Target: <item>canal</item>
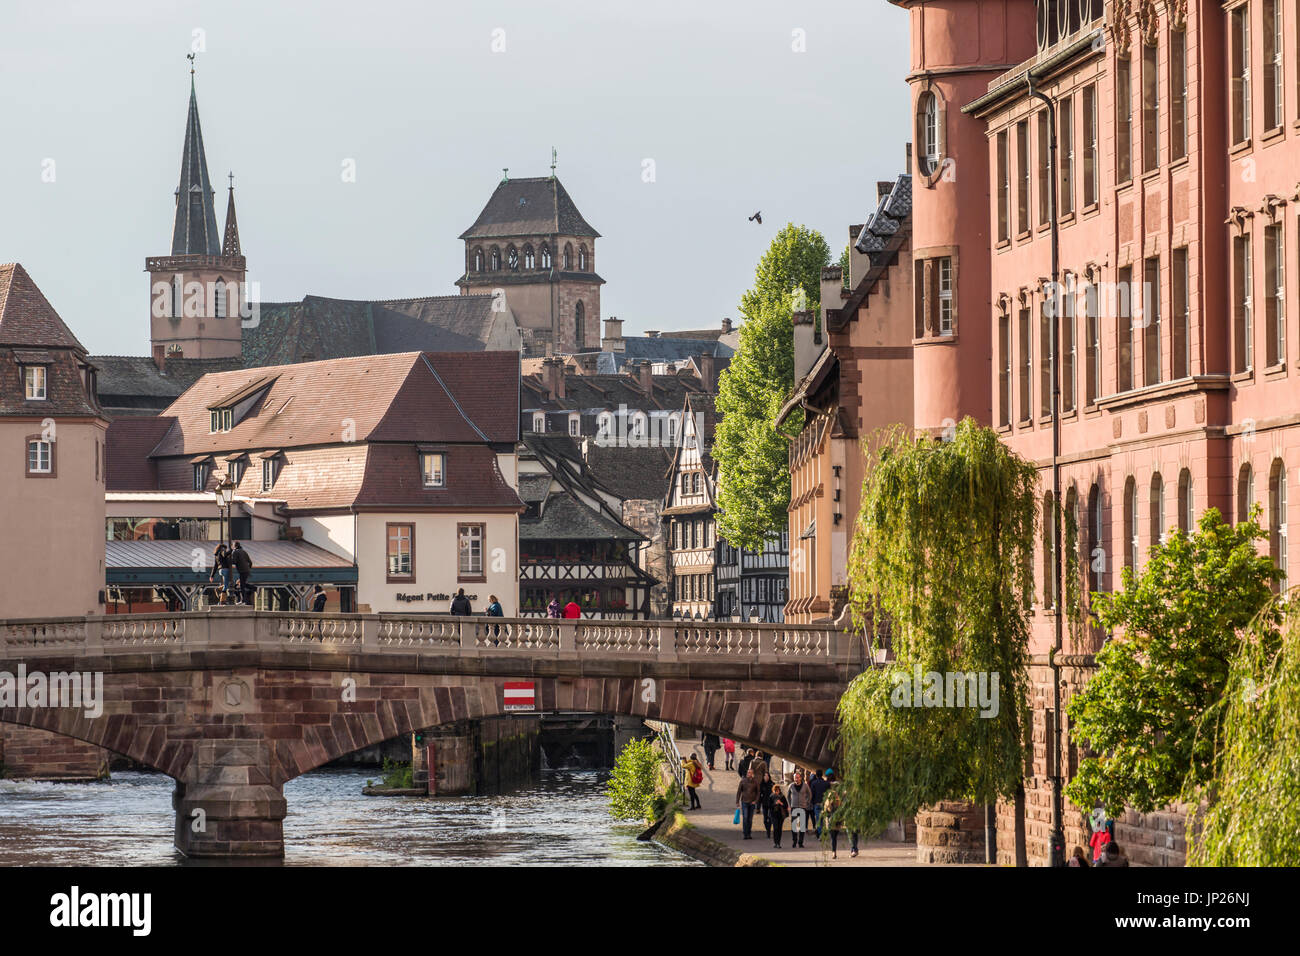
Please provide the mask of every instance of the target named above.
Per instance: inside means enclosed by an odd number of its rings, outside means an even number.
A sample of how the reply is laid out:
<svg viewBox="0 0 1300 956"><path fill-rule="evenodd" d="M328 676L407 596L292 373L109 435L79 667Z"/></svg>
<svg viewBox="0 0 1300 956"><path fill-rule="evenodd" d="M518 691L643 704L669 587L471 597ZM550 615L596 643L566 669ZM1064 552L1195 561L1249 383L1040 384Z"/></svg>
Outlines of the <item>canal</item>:
<svg viewBox="0 0 1300 956"><path fill-rule="evenodd" d="M379 772L365 769L322 769L298 777L284 786L289 811L284 823L285 865L332 866L452 866L475 865L554 866L694 866L696 862L664 846L635 840L642 826L616 822L609 817L603 792L608 770L543 770L534 786L501 796L456 798L365 797L360 789ZM158 773L116 772L108 783L56 784L0 780L0 865L83 865L88 866L181 865L185 862L173 848L172 779Z"/></svg>

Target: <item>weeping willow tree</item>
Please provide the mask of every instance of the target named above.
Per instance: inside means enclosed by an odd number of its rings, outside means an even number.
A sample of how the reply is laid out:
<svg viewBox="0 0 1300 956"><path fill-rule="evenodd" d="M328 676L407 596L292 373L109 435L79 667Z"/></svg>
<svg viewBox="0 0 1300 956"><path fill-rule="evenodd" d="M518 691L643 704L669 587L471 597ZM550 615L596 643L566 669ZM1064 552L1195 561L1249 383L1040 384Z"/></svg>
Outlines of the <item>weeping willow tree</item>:
<svg viewBox="0 0 1300 956"><path fill-rule="evenodd" d="M1024 763L1023 736L1027 721L1028 639L1027 607L1032 601L1038 477L1036 469L1001 443L994 432L967 418L946 442L895 431L879 436L869 460L849 570L854 619L879 639L885 621L895 661L865 672L852 683L840 702L837 751L844 805L840 818L848 828L871 834L928 804L947 799L986 803L1016 794ZM997 676L996 708L927 705L902 689L916 689L918 675L962 673Z"/></svg>
<svg viewBox="0 0 1300 956"><path fill-rule="evenodd" d="M1216 754L1213 777L1206 786L1195 786L1191 778L1182 796L1194 809L1188 820L1188 864L1203 866L1300 866L1300 606L1294 598L1288 604L1279 637L1267 613L1261 614L1249 629L1231 663L1223 697L1202 721L1204 732L1214 737Z"/></svg>

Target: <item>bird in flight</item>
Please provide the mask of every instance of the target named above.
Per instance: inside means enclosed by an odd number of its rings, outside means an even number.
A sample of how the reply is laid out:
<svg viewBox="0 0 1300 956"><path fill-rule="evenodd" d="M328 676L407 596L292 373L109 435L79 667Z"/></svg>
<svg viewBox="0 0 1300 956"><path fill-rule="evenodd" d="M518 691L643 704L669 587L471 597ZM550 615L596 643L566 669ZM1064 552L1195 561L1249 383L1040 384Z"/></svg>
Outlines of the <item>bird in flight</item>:
<svg viewBox="0 0 1300 956"><path fill-rule="evenodd" d="M761 215L761 211L758 211L749 217L748 216L748 221L755 221L761 225L762 223Z"/></svg>

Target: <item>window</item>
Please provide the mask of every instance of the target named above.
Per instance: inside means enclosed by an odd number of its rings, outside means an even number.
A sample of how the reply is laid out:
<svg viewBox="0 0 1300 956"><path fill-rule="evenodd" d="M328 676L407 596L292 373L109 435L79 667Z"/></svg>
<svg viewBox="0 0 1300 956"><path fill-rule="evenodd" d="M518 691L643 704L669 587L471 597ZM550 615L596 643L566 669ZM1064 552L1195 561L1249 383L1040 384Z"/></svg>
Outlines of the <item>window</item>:
<svg viewBox="0 0 1300 956"><path fill-rule="evenodd" d="M1094 404L1099 396L1102 353L1100 339L1100 314L1097 287L1095 283L1089 286L1085 299L1087 331L1086 346L1087 350L1086 363L1086 404L1090 406Z"/></svg>
<svg viewBox="0 0 1300 956"><path fill-rule="evenodd" d="M1245 142L1251 137L1250 40L1249 4L1243 4L1229 12L1229 54L1231 138L1233 144Z"/></svg>
<svg viewBox="0 0 1300 956"><path fill-rule="evenodd" d="M698 495L703 493L703 477L701 472L693 472L693 493Z"/></svg>
<svg viewBox="0 0 1300 956"><path fill-rule="evenodd" d="M387 533L387 578L389 582L396 580L414 580L415 574L414 543L414 524L388 523L386 527Z"/></svg>
<svg viewBox="0 0 1300 956"><path fill-rule="evenodd" d="M54 475L54 445L52 441L37 437L29 439L27 443L27 474Z"/></svg>
<svg viewBox="0 0 1300 956"><path fill-rule="evenodd" d="M482 272L484 268L484 256L482 248L476 248L474 251L474 270L477 272Z"/></svg>
<svg viewBox="0 0 1300 956"><path fill-rule="evenodd" d="M214 311L213 313L215 318L223 318L227 316L227 297L226 286L223 280L218 278L214 285Z"/></svg>
<svg viewBox="0 0 1300 956"><path fill-rule="evenodd" d="M1018 189L1017 194L1017 233L1022 234L1027 233L1031 230L1030 209L1031 174L1029 162L1029 142L1028 121L1019 121L1016 128Z"/></svg>
<svg viewBox="0 0 1300 956"><path fill-rule="evenodd" d="M180 319L183 315L183 275L179 274L173 278L171 298L172 300L171 317L174 319Z"/></svg>
<svg viewBox="0 0 1300 956"><path fill-rule="evenodd" d="M276 480L278 471L278 460L275 456L262 459L262 490L267 491L272 489Z"/></svg>
<svg viewBox="0 0 1300 956"><path fill-rule="evenodd" d="M572 247L570 244L566 244L563 253L563 269L567 271L572 269L572 260L573 256Z"/></svg>
<svg viewBox="0 0 1300 956"><path fill-rule="evenodd" d="M458 546L458 581L474 580L481 581L486 580L483 566L485 528L484 524L457 524Z"/></svg>
<svg viewBox="0 0 1300 956"><path fill-rule="evenodd" d="M1053 363L1053 350L1055 346L1053 325L1055 316L1055 303L1054 296L1044 296L1040 308L1039 339L1039 382L1040 416L1047 417L1053 413L1053 389L1052 385Z"/></svg>
<svg viewBox="0 0 1300 956"><path fill-rule="evenodd" d="M1085 209L1097 203L1100 191L1098 157L1098 134L1096 88L1090 85L1083 90L1082 98L1083 146L1083 205Z"/></svg>
<svg viewBox="0 0 1300 956"><path fill-rule="evenodd" d="M1254 504L1254 490L1253 471L1249 463L1244 463L1239 470L1237 493L1237 510L1236 519L1238 523L1248 520Z"/></svg>
<svg viewBox="0 0 1300 956"><path fill-rule="evenodd" d="M1009 240L1009 201L1010 175L1008 165L1008 154L1007 133L1005 130L998 133L996 142L997 154L997 228L998 242Z"/></svg>
<svg viewBox="0 0 1300 956"><path fill-rule="evenodd" d="M1280 0L1263 0L1263 71L1264 119L1267 130L1279 129L1283 124L1284 101L1283 84L1283 20Z"/></svg>
<svg viewBox="0 0 1300 956"><path fill-rule="evenodd" d="M920 126L920 140L922 147L919 159L921 173L926 176L930 176L938 170L940 162L939 108L937 98L932 92L922 92L919 101L918 115Z"/></svg>
<svg viewBox="0 0 1300 956"><path fill-rule="evenodd" d="M1234 369L1237 373L1253 370L1253 287L1251 238L1248 234L1233 239L1234 312Z"/></svg>
<svg viewBox="0 0 1300 956"><path fill-rule="evenodd" d="M1152 478L1150 488L1150 541L1152 546L1165 543L1164 506L1164 488L1162 476L1157 471Z"/></svg>
<svg viewBox="0 0 1300 956"><path fill-rule="evenodd" d="M1195 529L1193 480L1189 469L1183 468L1180 473L1178 489L1178 518L1179 528L1190 535Z"/></svg>
<svg viewBox="0 0 1300 956"><path fill-rule="evenodd" d="M1173 379L1180 379L1190 375L1190 343L1189 266L1188 249L1183 247L1173 251L1173 298L1171 316Z"/></svg>
<svg viewBox="0 0 1300 956"><path fill-rule="evenodd" d="M1278 365L1286 361L1285 268L1284 234L1282 223L1266 226L1264 231L1266 312L1267 367Z"/></svg>
<svg viewBox="0 0 1300 956"><path fill-rule="evenodd" d="M1088 511L1089 577L1090 590L1100 592L1103 588L1105 565L1105 551L1103 531L1103 523L1102 500L1099 486L1095 484L1090 489Z"/></svg>
<svg viewBox="0 0 1300 956"><path fill-rule="evenodd" d="M690 477L689 473L682 473L680 477L680 494L685 495L690 494Z"/></svg>
<svg viewBox="0 0 1300 956"><path fill-rule="evenodd" d="M1128 52L1117 56L1116 79L1116 155L1117 183L1127 183L1132 177L1131 166L1132 160L1131 95L1131 62Z"/></svg>
<svg viewBox="0 0 1300 956"><path fill-rule="evenodd" d="M535 255L531 245L525 246L523 255L524 261L524 267L529 270L533 270L535 267Z"/></svg>
<svg viewBox="0 0 1300 956"><path fill-rule="evenodd" d="M421 453L421 462L422 480L424 487L445 487L445 453Z"/></svg>
<svg viewBox="0 0 1300 956"><path fill-rule="evenodd" d="M1138 509L1135 480L1130 476L1126 482L1124 494L1124 530L1126 545L1125 566L1130 569L1136 574L1139 562Z"/></svg>
<svg viewBox="0 0 1300 956"><path fill-rule="evenodd" d="M1074 209L1073 174L1074 167L1073 98L1068 96L1059 100L1059 135L1058 146L1059 176L1058 217L1073 215Z"/></svg>
<svg viewBox="0 0 1300 956"><path fill-rule="evenodd" d="M942 257L937 260L939 279L938 283L939 329L941 335L953 335L953 302L952 261L950 257Z"/></svg>
<svg viewBox="0 0 1300 956"><path fill-rule="evenodd" d="M579 247L578 262L578 269L583 272L587 271L588 265L588 257L585 245Z"/></svg>
<svg viewBox="0 0 1300 956"><path fill-rule="evenodd" d="M200 492L206 490L210 469L209 463L200 463L193 466L193 489Z"/></svg>
<svg viewBox="0 0 1300 956"><path fill-rule="evenodd" d="M47 369L43 366L24 366L25 398L30 401L42 401L47 400Z"/></svg>
<svg viewBox="0 0 1300 956"><path fill-rule="evenodd" d="M501 266L501 258L500 249L493 247L490 253L490 265L491 271L498 271Z"/></svg>
<svg viewBox="0 0 1300 956"><path fill-rule="evenodd" d="M1143 172L1149 172L1159 167L1158 148L1158 72L1157 59L1158 47L1153 43L1144 43L1142 51L1142 82Z"/></svg>
<svg viewBox="0 0 1300 956"><path fill-rule="evenodd" d="M585 307L583 302L579 301L575 306L574 318L575 324L575 343L580 349L583 345L585 340Z"/></svg>
<svg viewBox="0 0 1300 956"><path fill-rule="evenodd" d="M1145 368L1144 385L1151 385L1161 382L1162 364L1162 337L1160 301L1160 264L1158 258L1153 257L1145 260L1144 266L1143 311L1144 352Z"/></svg>
<svg viewBox="0 0 1300 956"><path fill-rule="evenodd" d="M1075 301L1073 276L1068 276L1061 295L1061 329L1062 383L1061 408L1063 412L1071 412L1075 410L1076 402L1076 363L1077 359Z"/></svg>
<svg viewBox="0 0 1300 956"><path fill-rule="evenodd" d="M541 248L541 252L540 256L541 260L541 268L546 269L550 269L552 264L551 261L551 253L547 245L543 245Z"/></svg>
<svg viewBox="0 0 1300 956"><path fill-rule="evenodd" d="M570 436L577 437L580 435L581 429L581 419L579 415L574 414L569 416L569 425L568 430Z"/></svg>
<svg viewBox="0 0 1300 956"><path fill-rule="evenodd" d="M1049 126L1047 113L1044 109L1038 115L1037 155L1038 161L1038 220L1040 226L1044 226L1049 222L1050 182L1050 157Z"/></svg>
<svg viewBox="0 0 1300 956"><path fill-rule="evenodd" d="M518 271L519 265L519 257L518 252L512 244L507 250L507 262L508 268L512 271Z"/></svg>
<svg viewBox="0 0 1300 956"><path fill-rule="evenodd" d="M1053 493L1049 492L1044 495L1042 510L1042 523L1043 587L1042 591L1044 608L1051 610L1056 609L1056 596L1058 583L1056 573L1056 542Z"/></svg>
<svg viewBox="0 0 1300 956"><path fill-rule="evenodd" d="M532 431L540 433L546 432L546 415L542 412L535 412L533 415L533 426Z"/></svg>
<svg viewBox="0 0 1300 956"><path fill-rule="evenodd" d="M1132 266L1120 269L1118 275L1117 304L1117 326L1118 346L1117 353L1118 391L1123 392L1133 389L1132 320Z"/></svg>
<svg viewBox="0 0 1300 956"><path fill-rule="evenodd" d="M1281 459L1275 459L1270 473L1269 490L1270 499L1269 510L1270 554L1282 576L1280 581L1274 585L1275 593L1284 593L1288 586L1288 548L1286 471Z"/></svg>
<svg viewBox="0 0 1300 956"><path fill-rule="evenodd" d="M1018 335L1020 355L1019 398L1020 421L1025 424L1031 420L1031 405L1030 384L1032 372L1032 354L1030 350L1031 320L1030 306L1026 302L1019 311L1018 322Z"/></svg>
<svg viewBox="0 0 1300 956"><path fill-rule="evenodd" d="M1010 320L1009 311L1006 307L999 309L998 326L999 395L999 417L998 422L1000 426L1009 426L1011 422L1011 401L1012 359L1010 343Z"/></svg>
<svg viewBox="0 0 1300 956"><path fill-rule="evenodd" d="M242 479L246 469L246 460L240 460L229 461L227 466L229 478L233 484L238 485Z"/></svg>
<svg viewBox="0 0 1300 956"><path fill-rule="evenodd" d="M1170 36L1170 126L1170 161L1182 160L1187 154L1187 113L1188 109L1187 70L1187 35L1185 29L1172 29Z"/></svg>

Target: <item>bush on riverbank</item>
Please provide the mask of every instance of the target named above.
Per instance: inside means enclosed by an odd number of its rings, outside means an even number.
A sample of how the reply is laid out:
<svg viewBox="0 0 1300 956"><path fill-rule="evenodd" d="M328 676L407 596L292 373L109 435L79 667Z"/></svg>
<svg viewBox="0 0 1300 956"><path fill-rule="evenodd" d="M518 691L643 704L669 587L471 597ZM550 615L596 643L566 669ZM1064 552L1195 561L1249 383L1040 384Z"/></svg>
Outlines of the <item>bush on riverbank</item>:
<svg viewBox="0 0 1300 956"><path fill-rule="evenodd" d="M650 740L631 740L616 759L614 768L606 791L611 815L619 819L639 819L649 823L655 819L656 773L659 763L664 759L662 754L653 748Z"/></svg>
<svg viewBox="0 0 1300 956"><path fill-rule="evenodd" d="M413 777L413 769L411 763L395 761L384 757L382 774L383 778L383 787L391 789L410 789L414 788Z"/></svg>

